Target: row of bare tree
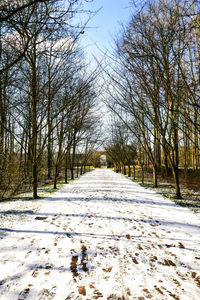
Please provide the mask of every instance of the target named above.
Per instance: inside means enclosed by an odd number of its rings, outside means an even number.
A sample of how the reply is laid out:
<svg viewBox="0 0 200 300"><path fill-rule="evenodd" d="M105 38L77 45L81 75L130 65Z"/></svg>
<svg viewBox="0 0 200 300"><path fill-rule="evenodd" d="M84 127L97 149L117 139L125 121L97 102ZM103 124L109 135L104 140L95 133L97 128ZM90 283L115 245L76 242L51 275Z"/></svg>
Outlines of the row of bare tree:
<svg viewBox="0 0 200 300"><path fill-rule="evenodd" d="M95 113L96 93L94 88L97 76L97 71L89 72L84 62L83 54L79 46L79 40L83 32L84 24L75 24L76 16L82 9L82 1L76 0L61 1L41 0L2 0L0 6L0 198L16 192L32 184L34 198L38 198L38 181L44 178L54 179L54 188L56 184L60 171L64 169L65 177L67 183L67 170L71 170L71 178L75 177L73 172L75 164L82 169L86 165L99 137L98 128L99 121Z"/></svg>
<svg viewBox="0 0 200 300"><path fill-rule="evenodd" d="M140 163L142 168L146 157L150 161L153 171L153 185L157 187L158 170L164 167L167 175L172 170L176 191L176 197L181 198L179 174L180 164L180 152L183 156L183 166L186 170L191 167L197 169L200 165L199 152L200 138L200 18L199 1L179 0L160 0L147 2L143 8L135 13L127 26L123 28L120 36L116 41L116 51L114 55L110 55L109 61L110 67L103 67L107 75L106 80L109 84L105 101L110 109L133 135L136 141L140 156ZM123 162L123 154L120 158Z"/></svg>

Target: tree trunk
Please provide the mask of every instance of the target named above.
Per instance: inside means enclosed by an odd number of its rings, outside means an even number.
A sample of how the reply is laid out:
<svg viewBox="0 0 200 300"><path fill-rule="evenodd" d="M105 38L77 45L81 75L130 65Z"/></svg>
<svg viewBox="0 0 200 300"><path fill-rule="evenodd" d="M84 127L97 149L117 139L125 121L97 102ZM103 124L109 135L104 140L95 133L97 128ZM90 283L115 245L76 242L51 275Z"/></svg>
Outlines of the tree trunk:
<svg viewBox="0 0 200 300"><path fill-rule="evenodd" d="M157 176L157 166L155 163L153 166L153 187L156 188L158 187Z"/></svg>
<svg viewBox="0 0 200 300"><path fill-rule="evenodd" d="M32 173L33 193L33 199L34 199L38 198L37 191L38 177L38 173L37 154L37 103L36 84L36 70L34 65L32 68Z"/></svg>
<svg viewBox="0 0 200 300"><path fill-rule="evenodd" d="M68 166L67 153L65 155L65 182L67 185L68 181L68 176L67 172L68 170Z"/></svg>
<svg viewBox="0 0 200 300"><path fill-rule="evenodd" d="M141 167L142 175L142 184L144 184L144 165L142 163Z"/></svg>
<svg viewBox="0 0 200 300"><path fill-rule="evenodd" d="M174 179L176 194L176 198L178 199L182 199L180 190L179 179L179 169L177 168L172 168L173 175Z"/></svg>
<svg viewBox="0 0 200 300"><path fill-rule="evenodd" d="M131 167L132 166L128 165L128 177L131 177Z"/></svg>
<svg viewBox="0 0 200 300"><path fill-rule="evenodd" d="M51 179L52 163L52 135L51 133L52 129L51 112L51 81L50 66L48 66L48 98L47 115L47 120L48 132L47 149L47 161L48 175L48 179Z"/></svg>
<svg viewBox="0 0 200 300"><path fill-rule="evenodd" d="M37 84L36 65L36 38L35 38L33 46L33 55L31 65L32 78L31 79L31 95L32 99L31 99L32 119L31 117L32 125L32 150L31 156L32 162L32 174L33 194L33 199L39 198L38 197L37 192L38 176L38 172L37 153Z"/></svg>
<svg viewBox="0 0 200 300"><path fill-rule="evenodd" d="M123 167L124 171L124 175L126 175L126 167L124 163Z"/></svg>
<svg viewBox="0 0 200 300"><path fill-rule="evenodd" d="M55 169L54 182L54 189L57 189L57 184L58 170L58 165L56 162Z"/></svg>
<svg viewBox="0 0 200 300"><path fill-rule="evenodd" d="M166 175L169 176L170 173L168 161L168 153L166 147L167 149L167 145L164 137L162 141L163 146L162 150L163 149L164 158L165 170Z"/></svg>
<svg viewBox="0 0 200 300"><path fill-rule="evenodd" d="M2 88L1 77L0 80L0 187L2 183L3 169L3 154L4 150L3 152L4 144L4 113L2 92Z"/></svg>

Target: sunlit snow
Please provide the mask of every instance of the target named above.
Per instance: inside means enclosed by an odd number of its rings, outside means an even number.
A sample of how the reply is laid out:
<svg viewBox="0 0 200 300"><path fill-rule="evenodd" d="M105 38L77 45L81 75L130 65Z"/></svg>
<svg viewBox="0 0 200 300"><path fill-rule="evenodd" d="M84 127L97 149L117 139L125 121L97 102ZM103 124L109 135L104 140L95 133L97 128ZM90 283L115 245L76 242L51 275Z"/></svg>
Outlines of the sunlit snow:
<svg viewBox="0 0 200 300"><path fill-rule="evenodd" d="M0 299L6 300L21 299L128 299L161 299L200 300L200 218L186 208L180 207L152 191L145 189L122 176L106 169L91 171L77 180L65 186L48 198L40 200L1 202L0 222Z"/></svg>

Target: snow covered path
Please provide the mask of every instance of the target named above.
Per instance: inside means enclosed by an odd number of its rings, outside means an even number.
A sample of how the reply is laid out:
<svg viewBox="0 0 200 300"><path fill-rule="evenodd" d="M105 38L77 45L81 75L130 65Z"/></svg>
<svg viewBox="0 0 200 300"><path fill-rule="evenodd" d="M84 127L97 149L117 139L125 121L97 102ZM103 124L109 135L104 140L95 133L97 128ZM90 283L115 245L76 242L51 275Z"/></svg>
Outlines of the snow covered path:
<svg viewBox="0 0 200 300"><path fill-rule="evenodd" d="M0 299L6 300L41 299L56 299L60 300L71 299L107 299L111 300L154 299L163 300L167 299L200 300L200 218L187 209L177 206L169 200L165 199L153 191L147 190L132 182L121 175L105 169L91 172L66 186L46 199L30 201L17 201L0 203Z"/></svg>

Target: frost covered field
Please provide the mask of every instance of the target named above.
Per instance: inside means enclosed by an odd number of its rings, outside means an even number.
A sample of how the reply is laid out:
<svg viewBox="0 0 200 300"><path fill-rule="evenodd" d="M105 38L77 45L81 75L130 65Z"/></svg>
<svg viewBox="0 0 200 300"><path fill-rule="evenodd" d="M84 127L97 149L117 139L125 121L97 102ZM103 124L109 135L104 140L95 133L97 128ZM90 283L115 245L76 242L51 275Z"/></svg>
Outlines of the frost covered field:
<svg viewBox="0 0 200 300"><path fill-rule="evenodd" d="M200 218L186 208L180 207L152 191L143 188L120 175L107 169L93 171L64 187L50 197L42 200L5 202L0 204L1 209L0 218L0 299L6 300L23 299L89 299L140 299L166 299L195 300L200 299Z"/></svg>

